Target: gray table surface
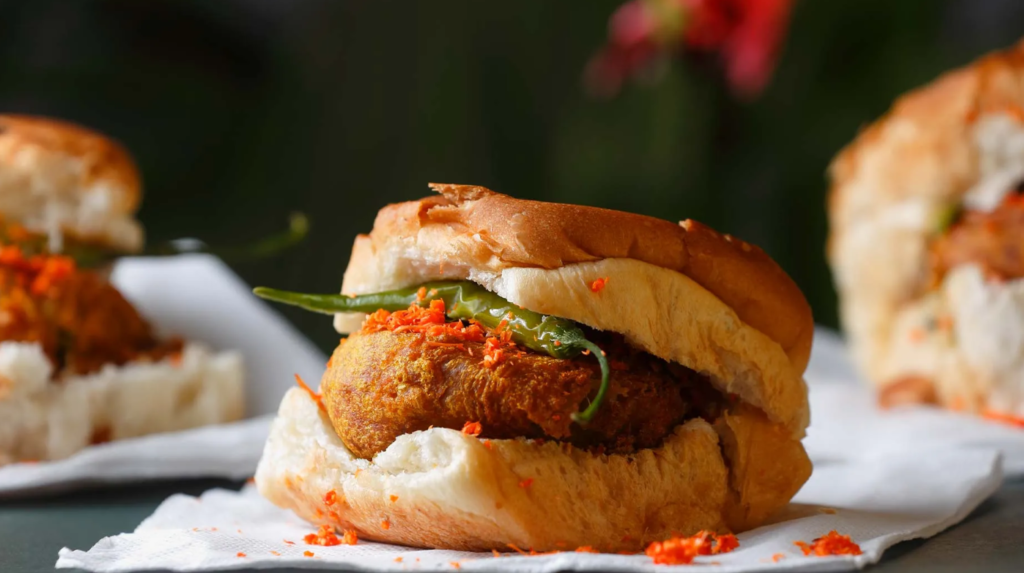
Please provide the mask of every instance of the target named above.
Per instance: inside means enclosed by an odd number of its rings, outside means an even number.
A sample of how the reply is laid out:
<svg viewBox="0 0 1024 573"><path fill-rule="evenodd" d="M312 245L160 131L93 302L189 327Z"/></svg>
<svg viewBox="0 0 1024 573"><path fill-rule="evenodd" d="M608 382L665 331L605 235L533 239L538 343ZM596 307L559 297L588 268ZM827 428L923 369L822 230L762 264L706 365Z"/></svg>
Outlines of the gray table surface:
<svg viewBox="0 0 1024 573"><path fill-rule="evenodd" d="M0 501L0 573L37 573L53 571L59 549L64 546L86 550L102 537L132 530L166 498L175 493L198 494L213 487L239 488L241 484L221 481L199 480L179 482L164 482L79 492L39 499ZM1024 572L1024 479L1008 482L961 524L931 539L905 542L889 549L880 565L871 568L871 572L959 572L963 571Z"/></svg>

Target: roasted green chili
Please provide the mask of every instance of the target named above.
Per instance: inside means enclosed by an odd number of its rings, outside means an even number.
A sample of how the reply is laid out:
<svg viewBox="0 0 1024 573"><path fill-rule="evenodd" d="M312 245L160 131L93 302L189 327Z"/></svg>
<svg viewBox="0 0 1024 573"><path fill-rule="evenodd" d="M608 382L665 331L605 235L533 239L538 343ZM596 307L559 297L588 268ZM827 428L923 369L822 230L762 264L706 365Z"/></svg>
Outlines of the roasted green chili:
<svg viewBox="0 0 1024 573"><path fill-rule="evenodd" d="M189 253L207 253L215 255L229 262L236 262L264 258L273 256L301 242L307 234L309 226L308 219L301 213L291 214L288 230L266 237L250 245L234 247L213 247L197 239L180 239L159 243L148 247L138 256L168 256ZM74 260L80 268L95 268L108 264L125 255L113 249L96 244L67 239L61 252ZM26 237L12 238L9 228L0 224L0 243L11 243L18 244L26 254L44 254L50 252L47 237L41 234L32 234Z"/></svg>
<svg viewBox="0 0 1024 573"><path fill-rule="evenodd" d="M610 372L607 359L599 347L587 339L581 328L572 321L523 309L474 283L466 281L426 282L419 287L355 296L335 294L308 294L288 292L262 287L254 288L254 293L261 298L301 307L307 310L329 314L348 312L372 313L379 309L391 311L404 310L414 303L426 306L432 300L444 300L447 317L459 320L474 320L493 331L505 320L514 342L532 350L545 353L556 358L572 358L587 350L594 354L601 366L602 378L598 392L591 404L581 412L573 414L573 419L583 425L593 418L604 399L608 389ZM421 296L421 288L425 288L425 296Z"/></svg>

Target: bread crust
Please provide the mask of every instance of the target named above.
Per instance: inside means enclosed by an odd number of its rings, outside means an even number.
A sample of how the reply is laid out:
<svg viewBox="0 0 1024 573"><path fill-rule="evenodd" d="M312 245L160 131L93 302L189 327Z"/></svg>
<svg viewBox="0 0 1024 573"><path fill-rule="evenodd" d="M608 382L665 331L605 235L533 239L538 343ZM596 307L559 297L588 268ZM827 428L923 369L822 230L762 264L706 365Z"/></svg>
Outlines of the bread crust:
<svg viewBox="0 0 1024 573"><path fill-rule="evenodd" d="M799 442L785 437L756 410L741 410L735 419L722 422L735 429L728 439L740 445L723 450L738 453L737 458L724 459L715 430L703 420L693 420L677 428L661 447L626 455L596 455L553 442L538 443L520 439L482 441L454 430L437 428L401 436L371 461L353 457L334 432L329 419L306 392L294 388L286 393L255 476L261 495L313 523L357 530L360 538L413 546L465 550L508 550L508 544L539 551L569 550L586 545L607 551L638 551L651 541L702 530L743 531L785 505L810 474L810 464ZM784 447L762 450L755 440L762 435L781 438ZM333 503L324 500L330 490L336 493Z"/></svg>
<svg viewBox="0 0 1024 573"><path fill-rule="evenodd" d="M6 195L17 195L27 206L11 207L9 197L3 207L3 215L39 232L51 232L47 225L58 225L68 236L130 252L140 250L142 243L141 229L131 218L138 208L141 198L141 185L139 173L130 155L121 144L101 134L72 123L41 117L13 115L0 115L0 186ZM42 221L55 215L43 212L49 204L64 212L54 220ZM115 220L112 230L101 228L111 220ZM45 201L28 197L42 194Z"/></svg>
<svg viewBox="0 0 1024 573"><path fill-rule="evenodd" d="M368 248L375 252L389 251L394 243L414 243L422 250L433 250L436 258L453 267L468 267L475 271L495 273L517 267L553 269L572 264L611 258L629 258L685 274L733 308L743 321L780 343L798 373L806 368L813 336L813 317L806 299L791 278L761 249L689 219L677 224L646 216L598 208L518 199L476 186L445 184L430 184L441 196L387 206L379 212L369 237L357 239L342 292L359 293L359 269L354 269L356 251Z"/></svg>
<svg viewBox="0 0 1024 573"><path fill-rule="evenodd" d="M928 262L929 244L940 230L942 214L960 205L974 187L1002 171L1024 168L1024 155L1000 138L1021 136L1024 120L1024 40L1009 49L984 56L968 66L948 72L931 83L898 98L887 114L870 125L836 156L829 169L831 184L828 203L830 230L827 252L840 300L840 315L856 361L870 380L880 387L898 380L900 376L929 374L912 364L921 352L907 352L899 325L931 289ZM988 375L974 368L956 369L957 384L941 383L940 399L948 405L955 405L949 397L975 392L970 381ZM962 346L955 342L944 351L958 355L955 362L965 363ZM943 370L942 379L954 377L954 370Z"/></svg>

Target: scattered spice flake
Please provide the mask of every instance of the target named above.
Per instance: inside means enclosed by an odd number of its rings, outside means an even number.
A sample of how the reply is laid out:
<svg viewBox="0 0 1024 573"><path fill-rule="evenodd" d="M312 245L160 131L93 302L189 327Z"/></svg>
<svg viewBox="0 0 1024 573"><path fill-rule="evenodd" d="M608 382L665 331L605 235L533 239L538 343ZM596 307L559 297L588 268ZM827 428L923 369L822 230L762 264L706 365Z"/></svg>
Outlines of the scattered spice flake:
<svg viewBox="0 0 1024 573"><path fill-rule="evenodd" d="M316 518L319 520L323 518L323 512L320 508L316 508L315 511Z"/></svg>
<svg viewBox="0 0 1024 573"><path fill-rule="evenodd" d="M777 563L783 559L785 558L785 554L781 553L777 553L772 555L771 560L773 563Z"/></svg>
<svg viewBox="0 0 1024 573"><path fill-rule="evenodd" d="M590 290L595 293L602 291L605 287L609 279L607 276L603 278L599 278L593 281L589 286Z"/></svg>
<svg viewBox="0 0 1024 573"><path fill-rule="evenodd" d="M315 554L311 551L306 550L303 554L306 557L314 557Z"/></svg>
<svg viewBox="0 0 1024 573"><path fill-rule="evenodd" d="M329 525L321 525L318 529L316 533L310 533L303 538L305 543L308 545L331 546L340 545L342 542L335 533L333 526Z"/></svg>
<svg viewBox="0 0 1024 573"><path fill-rule="evenodd" d="M825 535L814 540L809 544L802 541L797 541L793 543L800 548L805 555L825 556L838 555L860 555L862 552L858 544L854 543L848 535L839 534L835 529Z"/></svg>
<svg viewBox="0 0 1024 573"><path fill-rule="evenodd" d="M534 480L533 478L528 478L519 482L519 487L525 489L529 488L532 484Z"/></svg>
<svg viewBox="0 0 1024 573"><path fill-rule="evenodd" d="M332 489L325 493L324 497L324 501L325 505L330 506L334 505L337 501L338 497L336 491Z"/></svg>
<svg viewBox="0 0 1024 573"><path fill-rule="evenodd" d="M282 555L278 552L273 550L271 550L270 553L275 556L280 556Z"/></svg>
<svg viewBox="0 0 1024 573"><path fill-rule="evenodd" d="M822 513L832 515L839 513L836 509L828 507L822 507L818 509Z"/></svg>
<svg viewBox="0 0 1024 573"><path fill-rule="evenodd" d="M340 517L337 512L333 511L329 511L327 515L332 521L336 522L340 521Z"/></svg>
<svg viewBox="0 0 1024 573"><path fill-rule="evenodd" d="M730 552L740 545L734 535L728 534L719 536L707 531L702 531L690 537L673 537L665 541L653 542L647 547L645 554L653 559L655 564L674 565L691 563L695 557L703 555L712 555Z"/></svg>
<svg viewBox="0 0 1024 573"><path fill-rule="evenodd" d="M425 286L421 286L416 293L416 298L417 302L421 302L426 299L427 294L427 290Z"/></svg>
<svg viewBox="0 0 1024 573"><path fill-rule="evenodd" d="M454 561L450 562L450 564L453 568L458 569L462 568L460 562L457 561Z"/></svg>
<svg viewBox="0 0 1024 573"><path fill-rule="evenodd" d="M486 439L483 441L483 445L488 449L493 449L493 445L490 439Z"/></svg>
<svg viewBox="0 0 1024 573"><path fill-rule="evenodd" d="M396 495L391 495L390 494L389 499L391 503L394 503L400 498Z"/></svg>
<svg viewBox="0 0 1024 573"><path fill-rule="evenodd" d="M380 525L383 530L389 530L391 525L389 520L385 519L383 520L382 520Z"/></svg>
<svg viewBox="0 0 1024 573"><path fill-rule="evenodd" d="M508 542L507 546L516 552L522 555L527 555L529 554L519 548L514 544Z"/></svg>
<svg viewBox="0 0 1024 573"><path fill-rule="evenodd" d="M1024 418L1017 417L1010 414L989 410L985 410L982 415L985 418L997 422L1021 428L1024 428Z"/></svg>
<svg viewBox="0 0 1024 573"><path fill-rule="evenodd" d="M237 529L237 533L242 534L242 530L241 529Z"/></svg>
<svg viewBox="0 0 1024 573"><path fill-rule="evenodd" d="M357 468L355 472L354 473L354 477L358 477L362 472L363 471L362 468Z"/></svg>
<svg viewBox="0 0 1024 573"><path fill-rule="evenodd" d="M493 557L502 557L503 555L495 549L492 549L492 553Z"/></svg>
<svg viewBox="0 0 1024 573"><path fill-rule="evenodd" d="M322 396L311 389L304 381L299 374L295 373L294 376L299 387L306 391L309 395L317 404L321 411L326 412L326 408L322 401Z"/></svg>
<svg viewBox="0 0 1024 573"><path fill-rule="evenodd" d="M592 553L596 554L601 552L590 546L582 546L575 549L575 553Z"/></svg>
<svg viewBox="0 0 1024 573"><path fill-rule="evenodd" d="M402 563L403 561L403 557L401 556L394 558L394 562L398 563Z"/></svg>
<svg viewBox="0 0 1024 573"><path fill-rule="evenodd" d="M211 526L210 531L216 532L218 530L217 527L212 527Z"/></svg>
<svg viewBox="0 0 1024 573"><path fill-rule="evenodd" d="M237 558L243 558L247 557L246 553L242 552L238 552L236 555Z"/></svg>
<svg viewBox="0 0 1024 573"><path fill-rule="evenodd" d="M922 342L926 337L927 334L925 330L921 328L914 328L909 331L908 336L910 341L916 343Z"/></svg>
<svg viewBox="0 0 1024 573"><path fill-rule="evenodd" d="M341 540L342 544L349 545L357 545L358 541L357 531L349 529L344 531L343 535Z"/></svg>
<svg viewBox="0 0 1024 573"><path fill-rule="evenodd" d="M251 477L246 480L247 485L248 484L255 484L255 477Z"/></svg>
<svg viewBox="0 0 1024 573"><path fill-rule="evenodd" d="M295 542L285 539L282 541L287 545L291 546L295 545Z"/></svg>
<svg viewBox="0 0 1024 573"><path fill-rule="evenodd" d="M482 431L482 426L480 422L473 422L467 421L464 425L461 431L463 434L476 437L480 435Z"/></svg>

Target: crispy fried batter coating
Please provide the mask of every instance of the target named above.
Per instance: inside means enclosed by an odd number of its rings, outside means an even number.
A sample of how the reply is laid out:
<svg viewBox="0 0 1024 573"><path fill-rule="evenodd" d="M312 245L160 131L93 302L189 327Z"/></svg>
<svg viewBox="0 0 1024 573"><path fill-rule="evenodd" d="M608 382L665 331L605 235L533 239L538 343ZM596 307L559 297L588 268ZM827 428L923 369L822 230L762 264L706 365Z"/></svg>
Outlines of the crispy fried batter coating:
<svg viewBox="0 0 1024 573"><path fill-rule="evenodd" d="M485 366L483 343L446 344L419 334L384 332L354 334L337 348L321 383L324 404L341 439L355 455L368 459L391 444L397 436L433 426L461 429L467 421L482 423L481 438L550 438L565 440L577 446L603 448L611 452L627 452L656 445L687 416L695 413L696 393L703 382L696 373L638 352L609 352L613 365L610 391L597 416L584 430L569 418L593 397L601 383L598 366L592 357L581 356L570 361L527 351L510 355L494 367Z"/></svg>
<svg viewBox="0 0 1024 573"><path fill-rule="evenodd" d="M157 340L148 324L133 307L104 277L93 271L73 270L42 292L25 282L22 273L10 267L0 265L0 341L39 342L54 366L55 374L66 372L85 374L97 371L107 364L121 364L144 357L157 359L180 349L180 341L162 343Z"/></svg>

